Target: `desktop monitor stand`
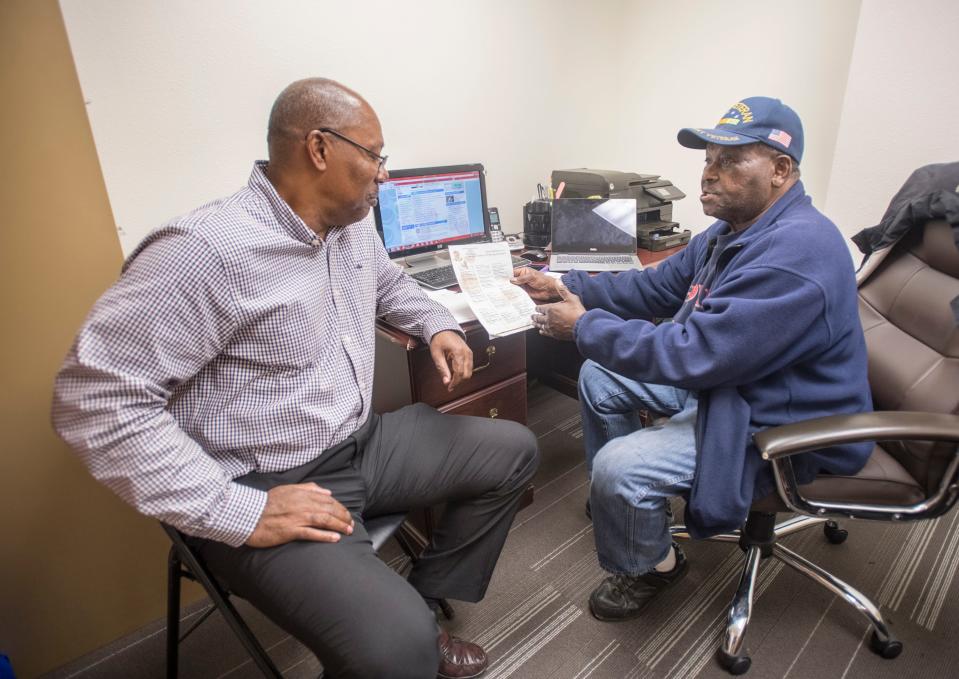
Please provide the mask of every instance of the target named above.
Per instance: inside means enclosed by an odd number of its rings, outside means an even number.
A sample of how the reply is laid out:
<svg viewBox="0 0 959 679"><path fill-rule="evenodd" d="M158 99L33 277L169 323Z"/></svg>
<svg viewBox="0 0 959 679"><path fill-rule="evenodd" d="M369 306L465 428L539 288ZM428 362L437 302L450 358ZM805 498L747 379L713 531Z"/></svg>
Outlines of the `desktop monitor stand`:
<svg viewBox="0 0 959 679"><path fill-rule="evenodd" d="M408 256L400 260L396 260L399 264L401 261L405 273L412 274L425 270L432 269L450 264L449 254L447 250L437 251Z"/></svg>

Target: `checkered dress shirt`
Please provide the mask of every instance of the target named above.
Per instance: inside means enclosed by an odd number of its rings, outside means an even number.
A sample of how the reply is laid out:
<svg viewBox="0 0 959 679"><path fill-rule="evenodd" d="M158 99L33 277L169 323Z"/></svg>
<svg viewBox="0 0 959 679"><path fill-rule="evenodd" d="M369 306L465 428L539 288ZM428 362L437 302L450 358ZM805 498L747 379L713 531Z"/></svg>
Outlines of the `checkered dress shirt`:
<svg viewBox="0 0 959 679"><path fill-rule="evenodd" d="M275 191L258 162L246 187L232 196L204 206L153 231L129 257L119 280L100 298L85 321L56 380L52 420L57 431L80 455L95 477L144 514L169 523L186 533L235 545L243 544L257 525L267 494L232 481L250 471L276 472L302 465L347 437L368 417L371 406L376 315L427 341L438 331L460 329L446 309L428 299L416 284L389 261L370 216L350 226L331 228L325 241L318 238Z"/></svg>

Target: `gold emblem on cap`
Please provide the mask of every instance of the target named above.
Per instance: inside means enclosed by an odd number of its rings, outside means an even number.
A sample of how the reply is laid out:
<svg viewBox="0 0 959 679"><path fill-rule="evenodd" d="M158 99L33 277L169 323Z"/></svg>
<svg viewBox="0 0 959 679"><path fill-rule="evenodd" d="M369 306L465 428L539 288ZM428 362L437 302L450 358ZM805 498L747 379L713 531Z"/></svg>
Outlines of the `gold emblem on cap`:
<svg viewBox="0 0 959 679"><path fill-rule="evenodd" d="M728 124L737 125L741 122L744 123L749 123L753 122L753 116L750 107L742 102L738 102L732 106L725 116L716 125ZM740 117L736 118L730 117L738 113Z"/></svg>

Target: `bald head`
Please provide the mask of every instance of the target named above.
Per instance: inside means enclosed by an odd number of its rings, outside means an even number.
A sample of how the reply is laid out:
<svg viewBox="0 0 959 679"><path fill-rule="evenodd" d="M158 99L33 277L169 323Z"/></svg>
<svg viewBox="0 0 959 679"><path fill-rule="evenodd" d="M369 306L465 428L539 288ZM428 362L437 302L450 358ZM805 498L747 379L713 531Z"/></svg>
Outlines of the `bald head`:
<svg viewBox="0 0 959 679"><path fill-rule="evenodd" d="M372 110L367 102L355 92L335 81L323 78L310 78L294 82L285 88L276 99L270 114L267 139L271 164L283 163L292 149L312 130L327 127L339 130L347 129L361 122L364 115L372 114Z"/></svg>

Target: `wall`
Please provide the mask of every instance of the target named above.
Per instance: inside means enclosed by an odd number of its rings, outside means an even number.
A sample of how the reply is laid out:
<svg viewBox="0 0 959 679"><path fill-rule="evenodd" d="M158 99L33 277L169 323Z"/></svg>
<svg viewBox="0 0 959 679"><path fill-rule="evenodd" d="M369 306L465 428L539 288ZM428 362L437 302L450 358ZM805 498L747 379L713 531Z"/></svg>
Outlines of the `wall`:
<svg viewBox="0 0 959 679"><path fill-rule="evenodd" d="M805 128L805 152L801 166L804 185L818 207L824 206L859 7L859 0L795 0L771 3L761 0L742 0L734 6L715 6L692 0L675 0L669 3L633 0L623 21L626 32L620 44L620 61L627 66L629 86L621 90L625 124L616 166L664 175L688 194L674 206L674 219L697 232L713 221L702 214L698 196L704 152L681 148L675 139L679 128L713 126L730 106L741 98L757 95L776 96L798 111Z"/></svg>
<svg viewBox="0 0 959 679"><path fill-rule="evenodd" d="M955 87L959 71L959 4L952 0L917 0L905 4L891 0L864 0L861 11L825 210L848 236L877 223L894 194L915 168L934 162L959 161L959 126L956 121L959 104L959 88Z"/></svg>
<svg viewBox="0 0 959 679"><path fill-rule="evenodd" d="M616 0L598 3L494 0L486 3L421 2L411 7L382 0L359 4L287 0L278 3L232 2L61 0L124 252L129 251L150 228L215 196L227 194L246 180L250 159L265 156L264 124L274 95L291 80L315 73L334 77L360 90L381 114L392 168L480 161L487 166L490 203L500 206L507 231L521 231L521 206L552 169L585 166L658 173L672 180L690 196L676 205L675 217L696 231L707 225L697 199L701 157L677 147L675 137L678 127L711 125L736 99L761 93L781 97L801 113L808 133L803 181L819 206L824 204L859 6L858 0L795 0L770 5L760 0L745 0L737 6L736 19L720 22L697 1Z"/></svg>
<svg viewBox="0 0 959 679"><path fill-rule="evenodd" d="M127 253L147 231L174 215L238 188L248 177L252 159L265 157L265 127L272 100L290 81L315 74L335 78L358 90L370 101L381 117L392 168L472 162L485 163L490 203L500 206L506 232L521 231L521 206L554 167L584 162L594 147L610 144L610 130L618 128L616 41L621 2L590 3L494 0L481 3L454 3L432 0L412 4L375 0L359 3L306 0L205 2L145 0L129 4L107 0L61 0L63 11L122 244ZM611 105L597 106L600 97Z"/></svg>
<svg viewBox="0 0 959 679"><path fill-rule="evenodd" d="M63 23L55 0L6 0L0 4L0 92L4 93L0 119L0 153L6 170L0 189L5 224L0 234L0 375L0 430L2 434L3 472L0 476L0 536L0 651L9 654L19 678L35 676L162 615L166 541L156 523L136 515L89 476L76 457L54 436L49 424L50 386L78 326L93 301L120 270L121 252Z"/></svg>

